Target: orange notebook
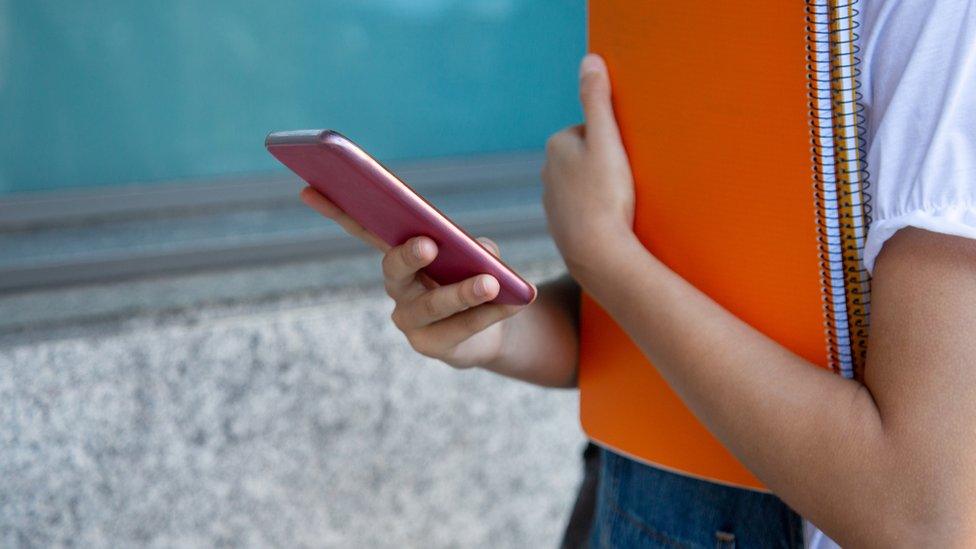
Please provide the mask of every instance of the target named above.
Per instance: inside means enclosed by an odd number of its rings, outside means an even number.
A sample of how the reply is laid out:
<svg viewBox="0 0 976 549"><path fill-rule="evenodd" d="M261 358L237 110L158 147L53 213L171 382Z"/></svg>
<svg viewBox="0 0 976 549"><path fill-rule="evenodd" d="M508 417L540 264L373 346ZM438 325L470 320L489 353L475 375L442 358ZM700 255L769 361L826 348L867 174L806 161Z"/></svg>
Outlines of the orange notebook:
<svg viewBox="0 0 976 549"><path fill-rule="evenodd" d="M855 8L849 0L770 1L766 0L651 2L644 0L589 0L589 48L606 59L612 81L614 107L635 178L636 198L635 232L648 251L737 316L807 360L847 376L858 374L863 363L868 312L868 278L860 259L869 213L857 76ZM616 323L586 294L582 297L580 367L581 419L584 430L595 442L641 461L714 481L762 490L762 484L704 428Z"/></svg>

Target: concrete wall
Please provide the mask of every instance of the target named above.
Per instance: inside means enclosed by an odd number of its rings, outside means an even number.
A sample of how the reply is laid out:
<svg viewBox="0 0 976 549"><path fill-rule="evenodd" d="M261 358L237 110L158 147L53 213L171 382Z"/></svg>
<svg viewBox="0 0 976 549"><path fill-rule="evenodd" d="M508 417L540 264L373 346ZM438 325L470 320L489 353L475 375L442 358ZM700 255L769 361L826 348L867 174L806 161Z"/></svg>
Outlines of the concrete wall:
<svg viewBox="0 0 976 549"><path fill-rule="evenodd" d="M0 547L23 547L52 545L186 547L237 546L322 547L543 547L556 545L574 496L583 439L578 427L575 392L543 390L478 371L459 372L414 354L388 320L391 306L375 279L377 256L362 256L335 261L173 277L0 298L0 420ZM537 282L560 271L560 264L550 243L538 239L530 242L501 242L517 267Z"/></svg>

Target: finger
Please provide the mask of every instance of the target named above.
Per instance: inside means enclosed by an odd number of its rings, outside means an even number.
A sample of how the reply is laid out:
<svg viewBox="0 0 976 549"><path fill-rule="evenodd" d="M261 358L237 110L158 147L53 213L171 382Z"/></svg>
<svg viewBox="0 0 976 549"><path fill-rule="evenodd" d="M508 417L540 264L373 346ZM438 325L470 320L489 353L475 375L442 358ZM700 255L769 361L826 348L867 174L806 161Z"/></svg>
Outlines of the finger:
<svg viewBox="0 0 976 549"><path fill-rule="evenodd" d="M417 275L418 281L427 289L431 289L441 286L424 272L420 271Z"/></svg>
<svg viewBox="0 0 976 549"><path fill-rule="evenodd" d="M387 251L391 247L387 243L371 233L345 213L341 209L312 187L305 187L300 194L300 200L324 216L333 220L346 232L383 252Z"/></svg>
<svg viewBox="0 0 976 549"><path fill-rule="evenodd" d="M301 190L300 195L302 202L314 209L324 216L330 218L334 218L343 214L342 210L315 189L309 186L307 186Z"/></svg>
<svg viewBox="0 0 976 549"><path fill-rule="evenodd" d="M427 326L419 330L425 340L435 342L438 348L431 351L441 354L457 346L469 338L494 324L511 316L521 310L525 306L493 304L489 303L472 308Z"/></svg>
<svg viewBox="0 0 976 549"><path fill-rule="evenodd" d="M580 66L580 97L586 122L586 136L588 144L592 143L598 146L609 143L619 142L620 138L611 100L611 88L609 76L605 62L599 55L590 53L584 57Z"/></svg>
<svg viewBox="0 0 976 549"><path fill-rule="evenodd" d="M585 133L583 124L564 128L553 134L547 139L546 146L546 153L547 159L551 157L557 157L567 152L583 146L583 140Z"/></svg>
<svg viewBox="0 0 976 549"><path fill-rule="evenodd" d="M457 283L443 286L425 292L404 307L401 316L401 329L417 329L428 325L474 307L495 298L500 290L499 283L492 275L482 274Z"/></svg>
<svg viewBox="0 0 976 549"><path fill-rule="evenodd" d="M436 258L438 251L436 244L428 237L418 236L410 239L398 246L390 248L384 255L382 262L385 286L388 294L398 301L406 301L411 300L423 293L424 287L417 279L418 271L429 264Z"/></svg>
<svg viewBox="0 0 976 549"><path fill-rule="evenodd" d="M497 243L490 239L486 237L478 237L477 240L483 245L495 256L500 258L500 249Z"/></svg>

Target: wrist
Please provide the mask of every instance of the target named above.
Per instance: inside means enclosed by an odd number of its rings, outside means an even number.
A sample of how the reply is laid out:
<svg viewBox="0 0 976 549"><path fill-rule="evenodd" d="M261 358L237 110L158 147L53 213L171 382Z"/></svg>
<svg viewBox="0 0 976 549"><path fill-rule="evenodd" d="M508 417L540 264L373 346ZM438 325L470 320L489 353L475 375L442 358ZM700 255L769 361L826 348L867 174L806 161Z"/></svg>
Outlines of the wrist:
<svg viewBox="0 0 976 549"><path fill-rule="evenodd" d="M620 271L619 267L632 262L635 258L648 253L630 227L616 226L598 231L599 237L590 246L578 248L572 253L563 255L570 275L589 293L601 286L613 282Z"/></svg>
<svg viewBox="0 0 976 549"><path fill-rule="evenodd" d="M493 353L477 367L482 369L494 372L503 372L509 370L513 361L512 352L517 349L511 340L513 331L512 324L518 321L517 319L523 315L519 313L499 321L497 325L498 334L497 341L497 345Z"/></svg>

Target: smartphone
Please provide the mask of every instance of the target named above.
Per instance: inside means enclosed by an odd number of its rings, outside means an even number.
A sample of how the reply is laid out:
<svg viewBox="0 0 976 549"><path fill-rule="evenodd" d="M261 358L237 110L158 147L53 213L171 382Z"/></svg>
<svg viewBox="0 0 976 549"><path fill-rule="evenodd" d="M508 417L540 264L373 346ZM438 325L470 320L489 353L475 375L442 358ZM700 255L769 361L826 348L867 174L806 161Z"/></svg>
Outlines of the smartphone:
<svg viewBox="0 0 976 549"><path fill-rule="evenodd" d="M470 235L352 141L334 130L274 131L267 136L265 145L272 155L369 231L390 245L397 246L414 236L425 235L438 245L438 256L423 271L434 281L443 285L455 283L479 274L490 274L498 280L501 289L492 303L524 305L533 302L537 290Z"/></svg>

